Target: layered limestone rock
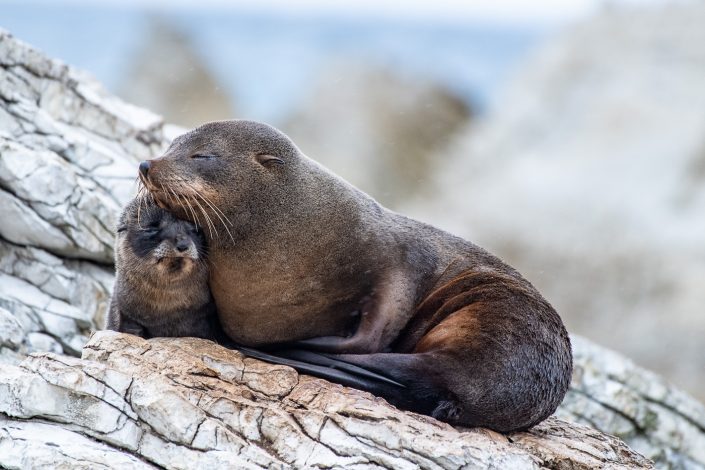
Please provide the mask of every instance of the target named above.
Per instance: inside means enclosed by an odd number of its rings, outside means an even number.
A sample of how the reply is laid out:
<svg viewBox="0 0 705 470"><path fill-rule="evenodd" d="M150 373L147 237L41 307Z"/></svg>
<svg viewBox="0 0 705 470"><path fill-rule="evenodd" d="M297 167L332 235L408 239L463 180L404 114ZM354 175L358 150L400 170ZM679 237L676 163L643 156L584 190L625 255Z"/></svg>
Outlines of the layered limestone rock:
<svg viewBox="0 0 705 470"><path fill-rule="evenodd" d="M47 458L56 450L49 443L61 448L60 460L68 463L87 462L112 466L113 459L123 465L148 463L167 468L353 468L446 469L469 468L649 468L649 462L617 439L591 429L552 418L528 432L505 436L485 430L457 429L427 417L400 411L369 394L301 375L287 367L268 365L200 339L144 339L112 332L98 332L86 346L81 360L49 353L29 357L19 367L9 366L0 371L0 411L10 418L0 422L0 467ZM27 440L33 426L42 430L44 438ZM85 436L95 440L84 448Z"/></svg>
<svg viewBox="0 0 705 470"><path fill-rule="evenodd" d="M44 55L0 29L0 221L0 324L7 326L0 336L0 360L17 361L17 353L48 351L78 355L91 329L102 326L112 285L114 228L120 208L133 192L137 162L157 154L167 143L161 118L145 110L129 105L106 93L100 85L71 68Z"/></svg>
<svg viewBox="0 0 705 470"><path fill-rule="evenodd" d="M653 460L658 468L689 469L705 469L705 406L691 396L676 388L654 373L637 366L630 360L614 352L598 346L573 334L574 370L571 387L556 416L571 422L578 422L620 437L634 449Z"/></svg>
<svg viewBox="0 0 705 470"><path fill-rule="evenodd" d="M158 154L168 141L160 118L116 100L88 78L1 32L0 39L0 206L0 465L11 468L61 467L94 468L107 464L117 468L207 466L222 464L239 468L305 466L337 467L456 468L460 466L582 468L594 466L633 467L648 463L616 439L585 427L552 418L530 432L504 437L488 431L455 429L427 417L401 412L370 395L299 375L289 368L265 365L205 342L186 339L143 340L125 335L101 332L83 349L91 331L101 327L112 285L112 230L121 204L131 195L137 161ZM579 421L607 433L615 433L663 466L698 468L705 466L705 414L700 404L624 358L576 338L576 371L573 387L559 414L566 419Z"/></svg>

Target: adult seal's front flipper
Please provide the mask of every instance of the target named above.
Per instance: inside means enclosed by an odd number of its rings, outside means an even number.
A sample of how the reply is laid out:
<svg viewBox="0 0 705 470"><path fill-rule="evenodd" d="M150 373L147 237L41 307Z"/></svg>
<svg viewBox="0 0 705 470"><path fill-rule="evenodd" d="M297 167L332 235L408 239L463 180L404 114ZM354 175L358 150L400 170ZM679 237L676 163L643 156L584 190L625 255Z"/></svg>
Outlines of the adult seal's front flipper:
<svg viewBox="0 0 705 470"><path fill-rule="evenodd" d="M285 349L272 352L265 352L250 348L237 345L232 347L242 352L245 356L271 363L289 366L302 373L329 380L336 383L368 391L375 394L385 396L392 390L402 391L406 386L385 376L347 362L341 361L315 352L293 349Z"/></svg>

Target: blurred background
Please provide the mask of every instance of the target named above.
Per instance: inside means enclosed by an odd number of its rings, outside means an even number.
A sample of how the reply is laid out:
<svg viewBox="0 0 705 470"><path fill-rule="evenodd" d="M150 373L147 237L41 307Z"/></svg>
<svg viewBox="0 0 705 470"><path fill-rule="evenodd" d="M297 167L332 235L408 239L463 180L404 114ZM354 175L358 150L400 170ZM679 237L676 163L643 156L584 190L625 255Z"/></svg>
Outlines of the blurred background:
<svg viewBox="0 0 705 470"><path fill-rule="evenodd" d="M526 275L558 309L570 330L619 351L668 378L697 397L705 400L705 1L506 0L486 1L434 0L327 2L323 0L275 1L26 1L0 1L0 26L51 55L87 71L124 99L162 114L168 121L188 128L214 119L245 118L267 121L288 133L302 150L393 209L453 231L499 255Z"/></svg>

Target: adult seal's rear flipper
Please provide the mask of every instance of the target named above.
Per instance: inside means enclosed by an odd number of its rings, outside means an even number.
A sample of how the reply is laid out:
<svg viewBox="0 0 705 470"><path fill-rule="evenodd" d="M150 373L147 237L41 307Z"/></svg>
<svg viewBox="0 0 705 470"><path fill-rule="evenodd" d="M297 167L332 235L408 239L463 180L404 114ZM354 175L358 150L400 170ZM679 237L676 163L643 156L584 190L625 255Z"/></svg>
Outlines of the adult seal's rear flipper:
<svg viewBox="0 0 705 470"><path fill-rule="evenodd" d="M306 350L294 349L276 350L277 356L309 364L323 366L328 368L346 372L358 377L373 380L397 387L406 388L406 386L388 377L351 363L336 359L334 355L325 355Z"/></svg>
<svg viewBox="0 0 705 470"><path fill-rule="evenodd" d="M290 366L300 372L347 386L365 390L375 394L384 396L394 392L398 393L403 391L406 387L402 384L376 372L314 352L292 349L279 350L273 353L265 352L241 346L232 346L246 356L274 364Z"/></svg>

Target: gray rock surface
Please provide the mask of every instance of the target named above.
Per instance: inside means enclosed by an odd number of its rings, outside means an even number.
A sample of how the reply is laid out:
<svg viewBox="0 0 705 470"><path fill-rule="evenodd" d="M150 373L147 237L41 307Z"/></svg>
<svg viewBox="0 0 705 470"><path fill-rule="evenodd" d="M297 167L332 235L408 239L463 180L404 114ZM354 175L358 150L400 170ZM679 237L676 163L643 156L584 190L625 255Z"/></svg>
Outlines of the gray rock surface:
<svg viewBox="0 0 705 470"><path fill-rule="evenodd" d="M186 338L145 340L134 336L105 331L97 333L85 347L82 360L48 353L28 357L20 366L9 366L0 370L0 412L9 417L0 423L0 454L0 466L25 466L18 453L29 463L46 459L52 442L66 450L64 460L83 458L110 467L116 449L123 449L118 463L139 459L164 468L351 468L446 469L469 468L650 468L650 463L617 439L589 428L552 418L528 432L506 436L480 429L457 429L427 417L400 411L367 393L302 376L287 367L270 365L253 360L204 340ZM24 437L35 420L48 421L44 440L35 436L36 445L29 445ZM69 432L97 440L85 449L68 437Z"/></svg>
<svg viewBox="0 0 705 470"><path fill-rule="evenodd" d="M4 330L0 335L0 358L14 363L19 357L16 353L43 350L79 355L91 329L102 326L112 286L114 228L119 209L134 191L135 169L138 161L158 153L166 142L161 118L145 110L129 105L108 94L94 81L56 60L50 59L0 29L0 221L0 322Z"/></svg>
<svg viewBox="0 0 705 470"><path fill-rule="evenodd" d="M621 438L635 450L652 459L659 468L690 469L705 469L705 406L654 373L637 366L630 360L619 354L596 345L585 339L574 335L572 339L574 354L574 371L571 387L556 415L564 420L585 424Z"/></svg>
<svg viewBox="0 0 705 470"><path fill-rule="evenodd" d="M0 167L1 210L6 211L0 230L0 467L35 468L46 466L98 468L107 462L116 467L160 466L177 469L188 460L190 465L273 466L318 462L323 466L395 466L401 468L456 468L464 461L468 466L578 468L648 465L617 440L588 428L552 419L531 431L506 438L487 431L453 429L434 420L396 410L366 394L298 375L290 369L251 361L209 343L184 339L146 341L123 335L100 333L82 350L91 331L102 325L112 283L112 229L120 204L130 196L136 161L157 154L167 141L167 130L157 117L116 100L93 82L4 33L0 33ZM703 406L617 354L576 339L576 379L560 415L621 436L644 453L673 468L703 468Z"/></svg>

